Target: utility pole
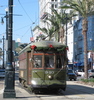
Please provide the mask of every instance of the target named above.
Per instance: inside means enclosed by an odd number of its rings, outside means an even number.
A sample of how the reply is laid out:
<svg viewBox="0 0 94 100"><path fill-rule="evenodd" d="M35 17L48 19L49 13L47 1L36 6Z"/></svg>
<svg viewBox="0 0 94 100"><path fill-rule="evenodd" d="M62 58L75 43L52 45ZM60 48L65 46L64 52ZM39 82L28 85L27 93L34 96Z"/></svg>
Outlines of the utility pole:
<svg viewBox="0 0 94 100"><path fill-rule="evenodd" d="M66 47L67 45L67 12L66 14Z"/></svg>
<svg viewBox="0 0 94 100"><path fill-rule="evenodd" d="M7 14L9 14L8 29L8 48L7 55L8 53L8 57L7 61L8 59L6 67L5 82L5 87L3 95L3 98L15 98L16 97L15 88L14 90L15 78L15 71L12 64L13 55L12 48L12 31L13 27L12 23L13 19L13 0L9 0L8 3L9 13Z"/></svg>
<svg viewBox="0 0 94 100"><path fill-rule="evenodd" d="M8 9L7 8L5 9L6 13L6 17L5 15L6 21L6 40L8 40L8 16L9 18L8 13Z"/></svg>
<svg viewBox="0 0 94 100"><path fill-rule="evenodd" d="M6 42L8 45L8 16L9 18L8 13L8 9L7 8L5 9L6 13L6 17L5 15L6 21ZM6 63L7 65L8 57L8 51L6 47Z"/></svg>
<svg viewBox="0 0 94 100"><path fill-rule="evenodd" d="M4 35L3 38L3 70L5 68L4 65Z"/></svg>
<svg viewBox="0 0 94 100"><path fill-rule="evenodd" d="M33 32L32 27L34 23L35 25L35 22L33 22L31 28L31 36L30 41L33 42L34 42Z"/></svg>

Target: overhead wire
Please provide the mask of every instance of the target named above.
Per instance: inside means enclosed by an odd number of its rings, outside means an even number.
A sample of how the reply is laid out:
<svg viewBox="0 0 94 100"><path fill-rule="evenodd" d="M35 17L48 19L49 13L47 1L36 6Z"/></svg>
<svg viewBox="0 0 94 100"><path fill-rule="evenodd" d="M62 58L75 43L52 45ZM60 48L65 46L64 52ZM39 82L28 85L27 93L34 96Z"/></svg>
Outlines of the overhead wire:
<svg viewBox="0 0 94 100"><path fill-rule="evenodd" d="M22 39L23 37L30 29L30 28L21 36Z"/></svg>
<svg viewBox="0 0 94 100"><path fill-rule="evenodd" d="M33 23L32 19L30 17L22 5L20 1L21 0L18 0L19 3L26 14L31 21ZM37 17L36 20L34 22L36 23L38 19ZM39 5L37 6L39 7ZM38 8L38 9L39 9L40 8ZM39 17L39 16L38 15L38 17ZM39 22L38 23L39 25Z"/></svg>
<svg viewBox="0 0 94 100"><path fill-rule="evenodd" d="M32 23L34 22L32 20L22 5L20 1L21 0L18 0L19 3L25 13ZM21 38L25 35L29 29L25 32L25 34L23 34L23 36ZM38 19L39 18L37 18L34 23L36 23ZM25 27L30 26L28 25L26 26ZM21 27L20 29L22 29ZM16 29L15 31L17 31ZM23 27L23 28L24 28L24 27Z"/></svg>
<svg viewBox="0 0 94 100"><path fill-rule="evenodd" d="M28 14L22 5L20 1L21 0L18 0L19 3L26 14L27 16L31 21L32 22L33 22Z"/></svg>
<svg viewBox="0 0 94 100"><path fill-rule="evenodd" d="M20 1L21 0L18 0L19 3L25 13L32 23L33 23L33 22L28 14L22 5ZM29 29L20 37L22 38L29 30ZM28 25L26 26L25 27L30 26ZM22 29L21 27L20 29ZM17 31L16 29L15 31ZM24 27L23 27L23 28L24 28Z"/></svg>
<svg viewBox="0 0 94 100"><path fill-rule="evenodd" d="M33 24L29 24L29 25L24 26L18 29L14 30L14 32L20 30L29 26Z"/></svg>

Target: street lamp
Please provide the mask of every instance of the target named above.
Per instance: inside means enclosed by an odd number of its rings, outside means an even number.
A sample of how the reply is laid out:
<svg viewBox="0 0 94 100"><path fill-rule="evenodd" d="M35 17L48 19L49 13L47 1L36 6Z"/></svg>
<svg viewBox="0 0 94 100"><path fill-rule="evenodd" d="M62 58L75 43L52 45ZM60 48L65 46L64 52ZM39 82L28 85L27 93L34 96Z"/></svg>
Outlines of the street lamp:
<svg viewBox="0 0 94 100"><path fill-rule="evenodd" d="M6 40L8 40L8 8L6 8L5 11L6 11L6 15L3 17L1 17L1 23L4 24L4 22L3 18L6 18Z"/></svg>
<svg viewBox="0 0 94 100"><path fill-rule="evenodd" d="M6 43L8 42L8 16L9 18L8 13L8 8L6 8L5 11L6 11L6 15L5 16L1 18L1 23L4 24L4 22L3 18L6 18ZM7 57L7 48L6 51L6 62L8 58ZM4 44L6 45L8 44Z"/></svg>
<svg viewBox="0 0 94 100"><path fill-rule="evenodd" d="M13 14L13 0L9 0L8 2L9 4L8 5L9 11L8 15L9 14L8 29L8 51L7 52L8 56L6 69L5 73L6 71L5 78L5 87L3 95L3 98L15 98L16 95L14 87L15 81L14 82L15 78L15 71L12 64L13 57L12 46L12 32L13 24L12 26Z"/></svg>

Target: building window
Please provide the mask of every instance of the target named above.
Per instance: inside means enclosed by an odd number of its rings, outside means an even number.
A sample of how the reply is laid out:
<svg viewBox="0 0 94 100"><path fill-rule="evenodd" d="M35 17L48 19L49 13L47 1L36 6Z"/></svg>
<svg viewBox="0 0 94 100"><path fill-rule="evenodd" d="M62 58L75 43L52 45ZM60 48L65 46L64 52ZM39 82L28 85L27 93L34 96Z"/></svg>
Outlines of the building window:
<svg viewBox="0 0 94 100"><path fill-rule="evenodd" d="M51 8L54 8L54 4L53 5L52 3Z"/></svg>
<svg viewBox="0 0 94 100"><path fill-rule="evenodd" d="M59 7L57 6L59 5L55 4L55 8Z"/></svg>
<svg viewBox="0 0 94 100"><path fill-rule="evenodd" d="M78 39L79 41L82 40L82 36L79 36Z"/></svg>
<svg viewBox="0 0 94 100"><path fill-rule="evenodd" d="M82 53L82 48L78 48L79 54Z"/></svg>

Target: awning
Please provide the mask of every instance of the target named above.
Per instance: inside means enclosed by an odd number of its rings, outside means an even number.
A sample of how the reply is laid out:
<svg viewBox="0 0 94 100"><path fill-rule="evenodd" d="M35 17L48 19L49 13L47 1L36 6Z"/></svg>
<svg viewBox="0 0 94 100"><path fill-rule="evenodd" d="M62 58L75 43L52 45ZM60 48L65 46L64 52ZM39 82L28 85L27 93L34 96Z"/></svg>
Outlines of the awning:
<svg viewBox="0 0 94 100"><path fill-rule="evenodd" d="M76 63L73 65L77 66L81 66L82 63Z"/></svg>
<svg viewBox="0 0 94 100"><path fill-rule="evenodd" d="M73 67L73 64L68 64L68 67Z"/></svg>

